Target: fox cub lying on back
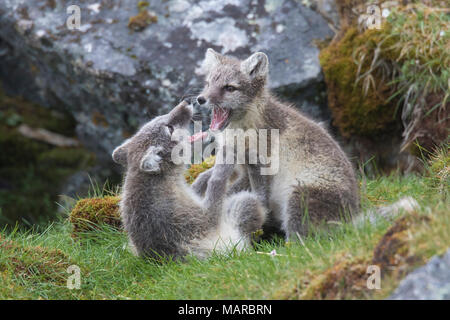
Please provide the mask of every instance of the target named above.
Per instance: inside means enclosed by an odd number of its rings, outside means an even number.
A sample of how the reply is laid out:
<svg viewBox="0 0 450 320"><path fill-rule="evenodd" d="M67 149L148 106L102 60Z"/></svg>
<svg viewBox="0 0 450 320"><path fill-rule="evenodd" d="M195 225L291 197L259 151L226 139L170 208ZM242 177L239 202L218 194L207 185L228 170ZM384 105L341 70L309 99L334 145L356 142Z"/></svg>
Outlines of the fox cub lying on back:
<svg viewBox="0 0 450 320"><path fill-rule="evenodd" d="M265 212L256 196L246 191L237 193L226 199L223 194L217 195L215 203L207 207L202 199L187 186L183 174L185 169L183 164L175 164L171 159L172 150L180 141L174 141L172 135L176 129L187 129L192 117L192 106L183 101L168 114L157 117L145 125L131 138L115 149L112 155L114 161L126 167L126 173L120 205L121 217L131 245L137 255L156 257L172 256L176 259L191 253L199 257L207 257L214 249L223 251L230 247L242 249L249 245L251 234L261 228L265 218Z"/></svg>

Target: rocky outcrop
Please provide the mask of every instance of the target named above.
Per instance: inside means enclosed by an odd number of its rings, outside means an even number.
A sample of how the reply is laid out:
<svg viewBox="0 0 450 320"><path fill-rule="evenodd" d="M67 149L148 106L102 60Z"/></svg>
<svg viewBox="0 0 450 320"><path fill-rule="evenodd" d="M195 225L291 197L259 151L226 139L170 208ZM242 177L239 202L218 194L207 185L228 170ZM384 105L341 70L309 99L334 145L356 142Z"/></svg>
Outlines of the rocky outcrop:
<svg viewBox="0 0 450 320"><path fill-rule="evenodd" d="M42 104L69 111L76 118L78 138L86 145L108 160L114 147L127 137L142 123L154 116L166 112L183 96L196 94L202 85L201 67L206 49L210 46L219 52L243 58L258 50L267 52L271 63L271 87L280 94L314 117L321 119L327 118L326 96L323 92L322 77L318 57L319 50L313 45L313 40L322 40L333 35L325 19L319 14L299 1L247 0L242 1L232 0L209 1L175 0L171 1L155 0L150 2L101 0L75 1L36 0L31 2L19 0L2 0L0 4L0 77L6 90L11 93L23 95ZM69 30L66 24L69 15L66 10L73 3L81 8L81 24L79 30Z"/></svg>
<svg viewBox="0 0 450 320"><path fill-rule="evenodd" d="M401 282L399 286L394 292L389 299L396 300L450 300L450 251L449 249L443 257L436 256L431 259L426 265L417 269L411 273Z"/></svg>

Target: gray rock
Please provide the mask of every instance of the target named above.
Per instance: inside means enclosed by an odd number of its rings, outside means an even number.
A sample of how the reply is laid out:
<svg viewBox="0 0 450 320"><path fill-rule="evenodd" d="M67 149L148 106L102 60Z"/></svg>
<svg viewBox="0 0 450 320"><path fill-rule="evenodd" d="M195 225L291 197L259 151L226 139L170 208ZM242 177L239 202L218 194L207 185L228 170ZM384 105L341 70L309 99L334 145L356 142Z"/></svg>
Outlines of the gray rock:
<svg viewBox="0 0 450 320"><path fill-rule="evenodd" d="M206 49L210 46L219 52L243 58L258 50L267 52L271 65L271 87L278 93L314 117L323 120L329 120L317 48L312 44L314 39L324 39L334 35L321 15L298 1L254 0L213 0L205 1L183 0L151 0L147 9L157 16L158 20L136 33L127 26L130 18L138 14L137 1L89 0L82 1L64 0L1 0L0 5L0 77L6 90L42 104L70 111L78 123L77 132L81 141L105 159L109 159L111 151L140 125L156 115L168 112L183 96L196 95L202 86L201 67ZM69 30L66 25L68 5L77 4L81 9L81 26L79 30Z"/></svg>
<svg viewBox="0 0 450 320"><path fill-rule="evenodd" d="M392 300L450 300L450 248L443 257L435 256L425 265L415 270L402 280L399 286L389 298Z"/></svg>

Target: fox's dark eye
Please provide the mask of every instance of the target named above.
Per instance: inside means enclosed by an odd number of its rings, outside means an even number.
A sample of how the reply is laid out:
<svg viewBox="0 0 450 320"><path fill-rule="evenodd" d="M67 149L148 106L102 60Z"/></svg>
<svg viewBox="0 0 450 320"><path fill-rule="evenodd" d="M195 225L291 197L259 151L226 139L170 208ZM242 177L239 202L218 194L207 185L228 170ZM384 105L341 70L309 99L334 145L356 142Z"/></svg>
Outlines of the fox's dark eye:
<svg viewBox="0 0 450 320"><path fill-rule="evenodd" d="M228 85L224 87L225 91L230 92L235 92L233 91L237 90L237 88L233 86Z"/></svg>
<svg viewBox="0 0 450 320"><path fill-rule="evenodd" d="M172 136L172 134L174 131L174 130L173 126L169 125L167 127L169 130L169 132Z"/></svg>

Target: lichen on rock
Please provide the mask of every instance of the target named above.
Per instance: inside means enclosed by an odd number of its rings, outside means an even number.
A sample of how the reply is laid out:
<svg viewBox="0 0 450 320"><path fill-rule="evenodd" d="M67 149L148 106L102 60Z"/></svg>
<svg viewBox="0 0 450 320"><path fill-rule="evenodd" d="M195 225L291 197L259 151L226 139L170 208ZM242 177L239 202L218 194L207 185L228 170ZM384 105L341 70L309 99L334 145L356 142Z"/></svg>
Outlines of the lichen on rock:
<svg viewBox="0 0 450 320"><path fill-rule="evenodd" d="M128 27L133 30L136 31L141 31L149 25L153 23L157 23L158 21L158 17L152 13L146 10L142 10L135 16L129 18L129 20Z"/></svg>

